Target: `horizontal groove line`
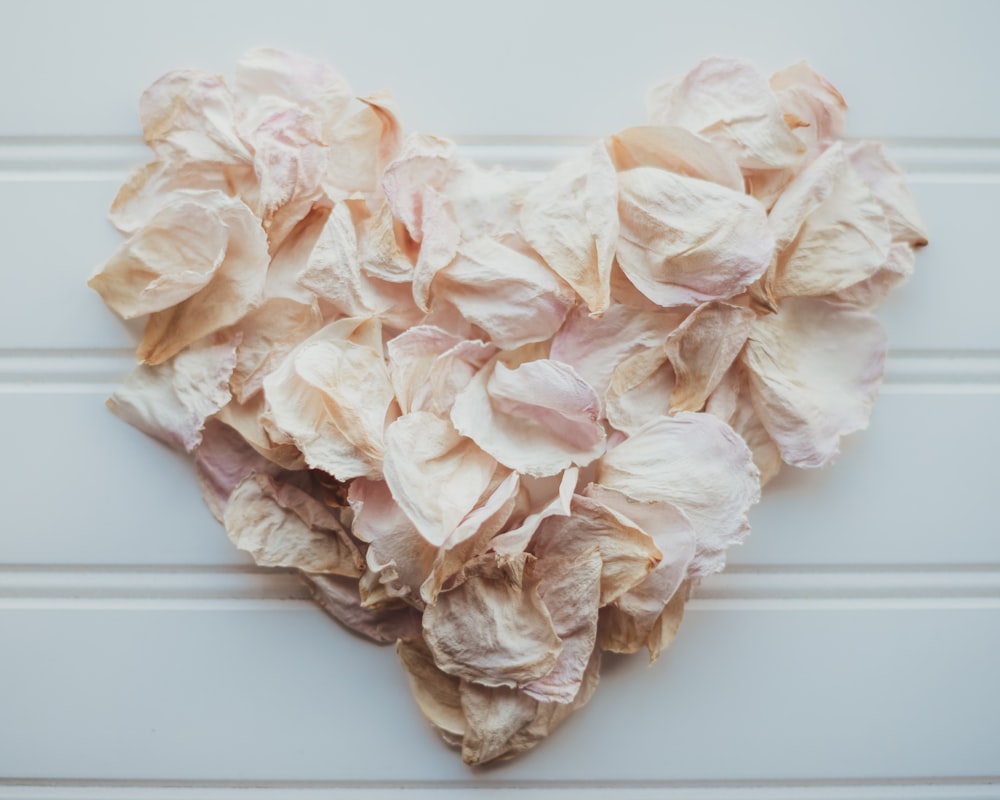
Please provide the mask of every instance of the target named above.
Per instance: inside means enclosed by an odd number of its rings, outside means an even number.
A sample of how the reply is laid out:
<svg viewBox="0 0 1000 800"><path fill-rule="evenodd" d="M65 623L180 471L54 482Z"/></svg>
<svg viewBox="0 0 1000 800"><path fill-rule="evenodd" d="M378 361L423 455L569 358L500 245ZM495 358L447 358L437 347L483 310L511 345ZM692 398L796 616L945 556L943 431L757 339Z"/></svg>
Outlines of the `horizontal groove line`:
<svg viewBox="0 0 1000 800"><path fill-rule="evenodd" d="M15 609L44 608L105 608L170 609L181 608L286 609L290 602L309 604L309 593L293 571L255 568L235 569L75 566L71 567L14 565L0 568L0 608ZM863 568L736 568L704 579L691 602L692 610L826 609L897 608L1000 608L1000 565L971 565L944 569L873 567Z"/></svg>
<svg viewBox="0 0 1000 800"><path fill-rule="evenodd" d="M139 136L95 137L0 138L0 180L115 180L123 178L126 171L151 159L152 154ZM891 157L917 180L992 180L1000 175L1000 139L880 139L886 146ZM453 136L463 155L484 164L499 164L513 169L538 170L579 154L598 138L575 136L483 136Z"/></svg>

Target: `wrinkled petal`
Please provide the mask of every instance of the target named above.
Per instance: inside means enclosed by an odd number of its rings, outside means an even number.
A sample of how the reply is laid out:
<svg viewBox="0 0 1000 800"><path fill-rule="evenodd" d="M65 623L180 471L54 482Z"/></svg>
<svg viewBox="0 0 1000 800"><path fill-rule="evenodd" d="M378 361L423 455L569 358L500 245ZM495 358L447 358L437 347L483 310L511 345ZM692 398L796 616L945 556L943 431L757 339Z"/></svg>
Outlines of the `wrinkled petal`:
<svg viewBox="0 0 1000 800"><path fill-rule="evenodd" d="M423 410L399 416L385 431L385 456L383 470L386 482L397 502L427 541L436 546L440 546L478 502L480 496L488 487L497 465L495 460L484 452L471 440L460 435L448 420Z"/></svg>
<svg viewBox="0 0 1000 800"><path fill-rule="evenodd" d="M499 362L480 371L456 398L451 417L457 430L470 438L502 464L521 473L536 476L555 474L575 464L581 466L588 464L604 452L605 432L600 420L600 403L593 389L580 378L570 366L546 359L538 359L510 369Z"/></svg>
<svg viewBox="0 0 1000 800"><path fill-rule="evenodd" d="M407 676L411 691L420 710L448 743L456 746L460 745L466 726L459 690L459 679L440 670L436 665L429 649L420 636L402 638L397 644L397 654Z"/></svg>
<svg viewBox="0 0 1000 800"><path fill-rule="evenodd" d="M676 125L708 138L737 159L741 167L759 169L791 167L798 161L805 148L789 127L777 97L754 65L745 60L714 57L703 61L683 78L666 81L653 89L647 99L647 109L654 124L667 126Z"/></svg>
<svg viewBox="0 0 1000 800"><path fill-rule="evenodd" d="M818 467L830 462L838 455L840 437L866 427L882 376L887 349L886 337L877 320L866 311L820 299L791 298L782 302L778 313L760 317L752 328L745 352L754 407L764 426L777 445L785 462L799 467Z"/></svg>
<svg viewBox="0 0 1000 800"><path fill-rule="evenodd" d="M438 667L449 674L487 686L518 687L542 677L554 667L562 646L549 612L539 596L537 579L525 574L521 583L514 583L506 573L486 562L482 568L467 576L461 585L439 595L436 602L424 611L423 620L424 637Z"/></svg>
<svg viewBox="0 0 1000 800"><path fill-rule="evenodd" d="M693 311L681 325L665 339L664 350L673 368L675 383L670 396L670 411L701 411L708 397L716 388L744 345L756 315L751 309L720 302L705 303Z"/></svg>
<svg viewBox="0 0 1000 800"><path fill-rule="evenodd" d="M484 330L495 344L503 349L514 349L524 344L548 340L561 326L574 301L573 291L539 261L491 239L479 239L463 244L454 261L438 273L434 288L435 297L455 306L466 320Z"/></svg>
<svg viewBox="0 0 1000 800"><path fill-rule="evenodd" d="M384 91L358 99L362 105L358 111L340 122L327 134L326 141L329 146L325 171L324 189L333 196L348 197L358 194L373 195L380 191L381 176L385 167L398 155L402 138L400 125L391 93Z"/></svg>
<svg viewBox="0 0 1000 800"><path fill-rule="evenodd" d="M750 507L760 499L759 475L746 444L727 424L708 414L681 412L673 416L656 418L605 455L600 464L596 481L640 501L665 501L679 508L692 524L697 539L697 550L688 575L703 575L723 569L725 548L743 541L750 530L746 516Z"/></svg>
<svg viewBox="0 0 1000 800"><path fill-rule="evenodd" d="M328 614L349 629L366 637L379 644L388 644L419 635L420 629L419 612L407 606L373 610L362 606L358 594L358 583L356 579L335 575L298 573L310 591L315 602Z"/></svg>
<svg viewBox="0 0 1000 800"><path fill-rule="evenodd" d="M240 549L249 552L259 566L295 568L312 573L323 573L357 577L361 574L364 563L359 551L334 515L310 494L290 484L276 482L271 476L257 473L249 476L233 489L224 513L224 524L230 540Z"/></svg>
<svg viewBox="0 0 1000 800"><path fill-rule="evenodd" d="M771 77L769 83L777 98L787 123L807 146L826 143L843 136L847 106L844 99L836 88L805 61L800 61L774 73Z"/></svg>
<svg viewBox="0 0 1000 800"><path fill-rule="evenodd" d="M289 470L303 470L307 467L305 458L290 437L275 430L272 425L267 424L267 419L264 413L265 403L263 392L251 396L245 403L230 402L217 413L216 418L220 421L236 430L253 449L267 460Z"/></svg>
<svg viewBox="0 0 1000 800"><path fill-rule="evenodd" d="M648 167L639 167L620 174L619 212L622 224L617 254L621 269L640 292L661 306L689 305L733 296L759 277L771 262L774 245L763 206L753 198L716 184Z"/></svg>
<svg viewBox="0 0 1000 800"><path fill-rule="evenodd" d="M491 549L502 556L515 556L525 551L538 528L544 520L552 516L569 516L571 512L571 503L580 471L574 466L563 472L559 478L556 493L544 504L527 514L517 526L494 537L490 542ZM522 481L522 485L530 484L530 479Z"/></svg>
<svg viewBox="0 0 1000 800"><path fill-rule="evenodd" d="M556 167L525 199L521 213L521 223L525 238L542 257L552 270L564 280L581 296L592 313L604 312L610 303L610 275L619 231L617 208L617 184L614 167L603 144L596 143L586 157Z"/></svg>
<svg viewBox="0 0 1000 800"><path fill-rule="evenodd" d="M674 371L663 344L638 351L622 361L615 370L605 395L606 420L616 429L631 436L651 420L669 412L676 381Z"/></svg>
<svg viewBox="0 0 1000 800"><path fill-rule="evenodd" d="M196 344L169 361L153 366L139 364L107 401L108 408L117 416L133 426L173 447L191 451L201 442L201 432L207 419L228 403L231 398L229 380L237 361L238 339L216 337Z"/></svg>
<svg viewBox="0 0 1000 800"><path fill-rule="evenodd" d="M913 272L915 264L915 249L908 243L896 242L891 245L888 258L876 272L869 278L832 295L830 299L855 305L870 310L876 309L883 303L890 291L908 280Z"/></svg>
<svg viewBox="0 0 1000 800"><path fill-rule="evenodd" d="M904 174L885 154L884 146L877 142L863 141L850 146L846 150L850 163L868 186L887 218L894 242L904 242L914 246L927 245L927 236L922 219L906 184Z"/></svg>
<svg viewBox="0 0 1000 800"><path fill-rule="evenodd" d="M367 281L362 274L358 253L358 241L350 206L342 202L334 204L313 246L304 268L297 276L297 283L331 304L341 313L348 316L366 316L373 313L375 305L373 293Z"/></svg>
<svg viewBox="0 0 1000 800"><path fill-rule="evenodd" d="M373 342L358 339L372 334L371 326L357 319L345 319L328 325L298 346L263 383L270 416L277 428L288 434L302 452L310 466L323 470L343 481L360 476L379 477L383 452L382 432L393 400L392 389L380 350L373 349Z"/></svg>

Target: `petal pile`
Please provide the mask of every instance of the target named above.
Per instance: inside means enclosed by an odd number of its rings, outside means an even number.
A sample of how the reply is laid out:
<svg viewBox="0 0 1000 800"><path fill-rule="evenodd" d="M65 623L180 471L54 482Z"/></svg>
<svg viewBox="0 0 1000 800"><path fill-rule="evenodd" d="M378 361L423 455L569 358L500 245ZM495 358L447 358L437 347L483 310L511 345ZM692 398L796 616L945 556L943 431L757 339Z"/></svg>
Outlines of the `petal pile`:
<svg viewBox="0 0 1000 800"><path fill-rule="evenodd" d="M873 313L890 289L907 278L927 234L900 172L877 143L841 141L846 105L835 88L803 61L767 77L745 60L712 58L649 93L650 121L609 136L543 177L472 164L447 139L403 132L388 92L358 98L331 68L299 55L263 48L243 57L232 81L193 69L168 73L143 94L139 114L153 159L130 175L113 203L111 220L128 238L89 282L118 315L145 319L136 369L109 401L110 409L137 428L191 455L206 502L235 545L263 566L298 570L322 608L347 627L395 648L422 713L471 765L510 757L536 744L595 692L602 651L658 655L676 636L686 601L700 578L724 568L727 549L747 537L747 512L782 464L818 468L837 457L842 436L866 427L881 378L887 341Z"/></svg>

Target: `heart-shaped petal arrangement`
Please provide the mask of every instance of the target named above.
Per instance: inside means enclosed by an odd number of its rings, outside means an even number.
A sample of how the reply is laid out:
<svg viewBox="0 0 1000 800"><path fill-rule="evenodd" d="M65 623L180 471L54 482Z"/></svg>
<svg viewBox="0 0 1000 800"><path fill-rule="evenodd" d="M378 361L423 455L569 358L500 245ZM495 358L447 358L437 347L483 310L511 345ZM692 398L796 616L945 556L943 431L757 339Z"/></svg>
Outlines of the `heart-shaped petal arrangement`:
<svg viewBox="0 0 1000 800"><path fill-rule="evenodd" d="M908 276L926 235L902 177L876 143L841 141L845 104L835 88L803 62L766 77L745 61L714 58L649 93L650 123L609 136L543 177L473 165L446 139L402 132L388 94L354 99L345 81L324 65L290 53L257 49L240 61L232 83L198 70L173 71L148 88L140 103L142 127L155 159L131 174L112 205L111 220L128 238L89 284L124 318L148 315L137 353L142 363L108 402L116 415L193 457L205 500L234 543L265 567L296 568L332 617L379 642L394 642L421 711L470 764L508 757L535 745L596 689L601 651L658 653L674 639L693 583L724 566L726 549L748 535L747 511L782 464L817 468L836 458L841 436L865 427L883 370L887 340L872 313L890 289Z"/></svg>

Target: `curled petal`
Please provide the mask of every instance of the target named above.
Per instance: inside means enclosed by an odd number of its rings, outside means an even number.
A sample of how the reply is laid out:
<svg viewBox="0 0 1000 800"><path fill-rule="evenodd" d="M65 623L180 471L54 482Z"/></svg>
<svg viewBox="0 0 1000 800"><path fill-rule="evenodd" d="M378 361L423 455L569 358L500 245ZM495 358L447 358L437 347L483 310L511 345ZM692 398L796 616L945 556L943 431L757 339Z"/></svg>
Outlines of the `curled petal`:
<svg viewBox="0 0 1000 800"><path fill-rule="evenodd" d="M126 422L173 447L191 451L202 441L201 432L207 419L231 400L230 377L237 362L238 339L215 337L194 345L167 362L153 366L139 365L107 401L108 408Z"/></svg>
<svg viewBox="0 0 1000 800"><path fill-rule="evenodd" d="M610 305L610 274L618 237L617 186L614 167L603 144L597 143L586 157L569 162L555 169L526 197L521 212L521 225L526 239L557 275L567 282L582 298L592 313L602 313Z"/></svg>
<svg viewBox="0 0 1000 800"><path fill-rule="evenodd" d="M760 499L759 475L746 444L727 424L708 414L681 412L673 416L655 418L603 457L595 481L640 501L664 501L679 508L689 520L695 532L697 548L688 575L703 575L723 569L725 548L743 541L750 530L746 516L750 507Z"/></svg>
<svg viewBox="0 0 1000 800"><path fill-rule="evenodd" d="M636 352L621 362L615 370L605 395L607 421L616 429L631 436L651 420L669 412L673 393L676 385L676 378L664 346L660 345Z"/></svg>
<svg viewBox="0 0 1000 800"><path fill-rule="evenodd" d="M494 537L490 542L490 546L493 551L505 557L515 556L525 551L538 528L544 520L552 516L569 516L571 512L571 503L580 471L574 466L563 472L559 479L555 494L543 505L527 514L517 526ZM531 483L529 478L522 485Z"/></svg>
<svg viewBox="0 0 1000 800"><path fill-rule="evenodd" d="M785 462L799 467L818 467L830 462L838 455L840 437L866 427L882 375L887 348L886 337L877 320L866 311L817 298L789 298L781 303L778 313L760 317L751 331L745 353L754 407L768 433L777 445Z"/></svg>
<svg viewBox="0 0 1000 800"><path fill-rule="evenodd" d="M842 136L845 124L846 102L837 89L805 61L800 61L773 73L769 82L783 111L786 122L792 126L794 131L808 146L830 142Z"/></svg>
<svg viewBox="0 0 1000 800"><path fill-rule="evenodd" d="M328 132L326 139L328 146L324 185L328 194L338 197L348 197L358 194L373 195L381 191L380 180L384 169L398 154L401 144L401 130L391 92L383 91L367 97L358 98L362 106L357 112L342 120Z"/></svg>
<svg viewBox="0 0 1000 800"><path fill-rule="evenodd" d="M887 158L882 143L865 141L850 146L846 151L852 165L867 185L887 217L894 242L904 242L916 247L927 244L927 236L922 219L900 169Z"/></svg>
<svg viewBox="0 0 1000 800"><path fill-rule="evenodd" d="M419 635L420 629L419 612L408 606L374 609L362 607L358 592L358 582L355 578L326 574L312 574L300 572L300 577L310 591L316 604L332 617L349 629L366 637L379 644L388 644Z"/></svg>
<svg viewBox="0 0 1000 800"><path fill-rule="evenodd" d="M800 160L805 148L790 128L777 98L765 79L750 62L739 59L728 59L715 57L704 60L682 79L667 81L654 88L646 100L651 122L658 125L677 125L708 138L736 158L741 167L760 169L792 167Z"/></svg>
<svg viewBox="0 0 1000 800"><path fill-rule="evenodd" d="M617 254L621 269L640 292L660 306L688 305L734 296L759 277L771 262L774 245L763 206L753 198L716 184L648 167L639 167L620 174L619 212L622 224Z"/></svg>
<svg viewBox="0 0 1000 800"><path fill-rule="evenodd" d="M423 714L449 744L459 745L466 730L465 720L459 689L459 679L442 671L436 666L431 652L419 635L400 639L397 644L397 654L407 676L414 699Z"/></svg>
<svg viewBox="0 0 1000 800"><path fill-rule="evenodd" d="M271 476L257 473L249 476L233 489L224 513L224 522L228 536L238 548L251 554L257 564L261 566L295 568L311 573L323 573L357 577L361 574L364 562L358 550L338 520L327 507L307 492L288 483L278 483Z"/></svg>
<svg viewBox="0 0 1000 800"><path fill-rule="evenodd" d="M540 476L555 474L575 464L582 466L591 462L604 451L605 432L600 420L600 404L594 390L580 378L571 367L549 359L538 359L510 369L499 362L480 371L456 398L451 417L458 431L472 439L502 464L527 475Z"/></svg>
<svg viewBox="0 0 1000 800"><path fill-rule="evenodd" d="M915 250L909 243L895 242L890 247L888 257L878 270L869 278L832 295L830 299L855 305L870 310L877 309L886 298L889 292L909 279L913 272L915 261Z"/></svg>

